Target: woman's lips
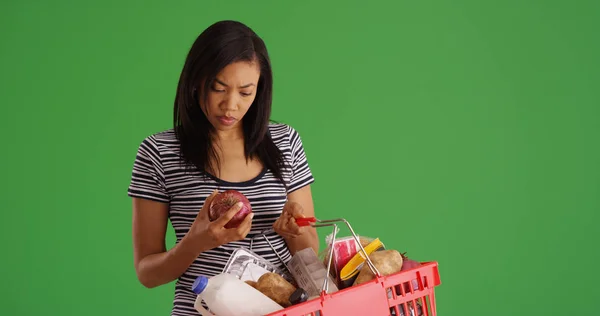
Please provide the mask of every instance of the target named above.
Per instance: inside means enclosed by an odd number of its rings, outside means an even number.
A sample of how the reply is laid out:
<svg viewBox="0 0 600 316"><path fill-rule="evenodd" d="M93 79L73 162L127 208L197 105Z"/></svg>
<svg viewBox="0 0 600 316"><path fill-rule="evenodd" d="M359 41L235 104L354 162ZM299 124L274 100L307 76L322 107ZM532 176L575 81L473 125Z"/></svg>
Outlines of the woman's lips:
<svg viewBox="0 0 600 316"><path fill-rule="evenodd" d="M224 116L218 116L217 118L220 123L226 126L230 126L234 124L236 121L236 119L232 117Z"/></svg>

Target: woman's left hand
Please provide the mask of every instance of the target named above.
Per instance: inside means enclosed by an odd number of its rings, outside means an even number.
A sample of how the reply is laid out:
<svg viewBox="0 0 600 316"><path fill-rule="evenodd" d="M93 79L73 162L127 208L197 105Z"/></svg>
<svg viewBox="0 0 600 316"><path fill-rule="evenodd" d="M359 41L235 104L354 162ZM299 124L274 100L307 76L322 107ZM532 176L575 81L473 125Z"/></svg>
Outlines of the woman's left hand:
<svg viewBox="0 0 600 316"><path fill-rule="evenodd" d="M305 227L301 227L296 223L296 219L305 217L302 206L296 202L289 201L284 205L283 211L281 215L278 219L273 225L273 229L281 236L287 239L291 239L295 238L299 236L303 233Z"/></svg>

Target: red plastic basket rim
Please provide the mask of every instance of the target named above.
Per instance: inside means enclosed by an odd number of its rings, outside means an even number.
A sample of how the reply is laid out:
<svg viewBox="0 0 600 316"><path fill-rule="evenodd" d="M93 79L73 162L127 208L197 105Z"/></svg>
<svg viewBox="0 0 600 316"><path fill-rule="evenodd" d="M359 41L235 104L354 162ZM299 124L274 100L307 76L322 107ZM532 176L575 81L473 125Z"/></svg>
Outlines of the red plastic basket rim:
<svg viewBox="0 0 600 316"><path fill-rule="evenodd" d="M429 262L420 262L421 266L405 270L392 274L385 276L376 277L372 280L358 285L348 287L340 290L331 294L323 293L318 297L322 300L330 299L338 293L349 291L357 290L364 286L365 284L376 283L380 284L393 283L397 284L405 282L409 282L413 279L408 277L409 273L416 270L424 270L435 267L439 264L434 261ZM434 281L431 287L427 287L426 289L434 287L441 284L438 277L438 279ZM397 280L402 276L406 276L407 279L402 281Z"/></svg>
<svg viewBox="0 0 600 316"><path fill-rule="evenodd" d="M376 277L372 280L355 286L351 286L337 291L333 293L323 293L311 300L295 305L269 315L292 315L295 309L299 309L307 305L314 305L318 301L321 306L327 301L336 299L345 292L352 291L359 291L364 287L372 286L373 283L380 284L385 287L395 286L399 284L412 281L415 271L420 270L426 271L429 270L436 270L438 265L437 261L429 261L425 262L420 262L420 266L385 276ZM407 293L405 298L409 298L413 296L421 297L429 294L418 294L421 292L429 292L433 291L433 288L441 284L437 270L434 274L434 279L430 281L429 286L424 288L423 291L417 291L413 294Z"/></svg>

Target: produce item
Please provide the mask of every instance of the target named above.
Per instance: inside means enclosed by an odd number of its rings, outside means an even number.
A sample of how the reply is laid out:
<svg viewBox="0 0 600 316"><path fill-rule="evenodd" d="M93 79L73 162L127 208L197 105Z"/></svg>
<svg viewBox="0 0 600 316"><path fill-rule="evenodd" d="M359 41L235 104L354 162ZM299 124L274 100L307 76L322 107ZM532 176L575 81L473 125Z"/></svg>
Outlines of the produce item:
<svg viewBox="0 0 600 316"><path fill-rule="evenodd" d="M209 210L209 218L212 222L217 219L225 213L238 202L242 202L243 204L242 208L234 216L224 227L227 228L237 228L248 214L252 213L252 209L249 201L241 192L234 190L227 190L219 193L212 200Z"/></svg>
<svg viewBox="0 0 600 316"><path fill-rule="evenodd" d="M374 239L372 238L359 237L360 242L363 248L368 246L368 245L374 241Z"/></svg>
<svg viewBox="0 0 600 316"><path fill-rule="evenodd" d="M256 288L257 282L250 280L246 280L245 282L249 285L253 287L254 288Z"/></svg>
<svg viewBox="0 0 600 316"><path fill-rule="evenodd" d="M403 259L403 261L401 271L405 271L411 269L416 268L421 266L420 262L417 261L412 259L409 259L405 252L401 254ZM417 290L419 289L418 280L415 279L411 281L413 287L413 290ZM407 282L407 284L405 284L405 290L406 292L410 292L410 287Z"/></svg>
<svg viewBox="0 0 600 316"><path fill-rule="evenodd" d="M278 274L269 272L264 274L260 277L256 283L256 289L277 303L284 307L288 307L291 306L290 298L295 291L296 291L296 287L295 287Z"/></svg>
<svg viewBox="0 0 600 316"><path fill-rule="evenodd" d="M389 249L387 250L383 250L377 251L372 253L369 257L374 265L379 271L382 276L390 275L401 271L403 260L402 256L397 250ZM369 263L365 263L360 270L359 274L355 280L354 285L358 285L372 280L376 277L371 270L368 264Z"/></svg>
<svg viewBox="0 0 600 316"><path fill-rule="evenodd" d="M348 286L352 285L360 270L365 263L365 255L362 250L358 247L356 254L352 258L342 269L339 276L340 281L344 286ZM384 249L384 246L378 238L377 238L367 245L363 247L367 255L379 250Z"/></svg>
<svg viewBox="0 0 600 316"><path fill-rule="evenodd" d="M230 274L223 273L210 277L202 275L198 276L191 287L191 289L197 296L194 303L194 308L202 315L239 316L245 316L268 315L284 308L257 290Z"/></svg>
<svg viewBox="0 0 600 316"><path fill-rule="evenodd" d="M343 288L344 285L339 276L343 268L356 254L360 248L355 238L352 236L338 238L334 241L332 241L332 234L326 237L327 246L323 253L323 262L326 267L329 260L329 255L331 247L333 247L333 256L330 274L335 278L339 288ZM359 240L362 246L365 247L375 239L359 236Z"/></svg>
<svg viewBox="0 0 600 316"><path fill-rule="evenodd" d="M406 256L406 253L402 253L404 254L401 254L403 259L402 271L403 271L415 268L421 266L420 262L408 258L408 256Z"/></svg>

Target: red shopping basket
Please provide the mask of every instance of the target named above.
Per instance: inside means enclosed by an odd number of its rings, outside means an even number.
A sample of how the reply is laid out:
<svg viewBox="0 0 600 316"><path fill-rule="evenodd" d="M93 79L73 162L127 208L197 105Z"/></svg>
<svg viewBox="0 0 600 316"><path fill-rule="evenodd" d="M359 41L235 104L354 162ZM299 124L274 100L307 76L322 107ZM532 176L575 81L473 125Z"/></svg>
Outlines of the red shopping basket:
<svg viewBox="0 0 600 316"><path fill-rule="evenodd" d="M441 284L437 262L424 262L418 267L386 276L382 276L366 255L366 263L375 275L375 279L362 284L346 288L330 294L327 293L327 277L319 297L267 315L268 316L336 316L349 315L382 316L436 316L436 311L434 287ZM366 253L357 236L348 222L342 219L322 221L310 218L299 224L310 225L315 227L334 226L334 232L332 240L334 240L337 227L334 222L341 221L345 223L356 240L363 254ZM327 269L328 274L331 266L333 247L331 247Z"/></svg>

